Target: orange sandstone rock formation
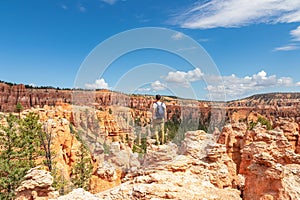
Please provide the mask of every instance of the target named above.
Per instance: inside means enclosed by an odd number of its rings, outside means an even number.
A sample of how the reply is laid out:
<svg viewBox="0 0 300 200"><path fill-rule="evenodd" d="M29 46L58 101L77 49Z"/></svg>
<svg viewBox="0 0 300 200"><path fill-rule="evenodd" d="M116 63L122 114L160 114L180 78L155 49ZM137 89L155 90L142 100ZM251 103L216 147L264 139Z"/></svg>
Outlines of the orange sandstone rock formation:
<svg viewBox="0 0 300 200"><path fill-rule="evenodd" d="M259 124L252 130L247 130L244 123L235 123L224 128L218 140L219 143L226 145L227 153L236 164L237 168L236 174L245 178L244 185L239 186L242 192L242 196L244 200L261 199L300 199L300 184L299 186L300 175L298 172L300 168L300 155L295 152L298 141L295 136L298 136L298 125L290 120L279 118L274 126L277 128L269 130Z"/></svg>
<svg viewBox="0 0 300 200"><path fill-rule="evenodd" d="M107 191L97 194L100 199L151 199L155 198L160 199L240 199L240 192L234 188L233 183L236 184L235 165L231 159L227 156L225 146L214 143L210 136L201 131L187 132L186 137L182 145L179 150L175 144L169 143L165 145L158 146L150 146L143 164L143 169L134 173L130 173L123 179L124 183L117 187Z"/></svg>

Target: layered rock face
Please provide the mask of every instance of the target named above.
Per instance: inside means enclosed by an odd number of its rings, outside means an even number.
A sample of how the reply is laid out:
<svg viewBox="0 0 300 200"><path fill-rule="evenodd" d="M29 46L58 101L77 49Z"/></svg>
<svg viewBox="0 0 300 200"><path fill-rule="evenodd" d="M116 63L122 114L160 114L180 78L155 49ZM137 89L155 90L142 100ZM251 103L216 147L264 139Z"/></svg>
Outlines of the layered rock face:
<svg viewBox="0 0 300 200"><path fill-rule="evenodd" d="M245 124L241 123L236 123L225 127L218 140L219 143L226 145L227 153L237 166L237 170L236 173L245 177L245 183L241 188L243 199L249 200L254 199L300 199L299 185L300 177L299 171L300 165L300 157L297 146L298 140L294 141L299 135L297 125L288 119L278 119L274 129L272 130L268 130L259 124L252 130L247 130Z"/></svg>
<svg viewBox="0 0 300 200"><path fill-rule="evenodd" d="M109 91L105 90L89 91L79 90L65 90L50 88L27 88L22 84L14 85L10 85L0 82L0 111L5 112L11 112L16 111L16 105L19 101L25 109L38 106L42 107L46 105L51 106L63 103L69 103L75 105L80 105L93 106L98 108L101 106L108 106L115 105L134 108L141 109L149 108L153 101L152 97L135 96L131 97L128 95L123 94Z"/></svg>
<svg viewBox="0 0 300 200"><path fill-rule="evenodd" d="M300 118L298 114L300 110L300 93L272 93L268 94L262 94L256 95L240 100L228 102L227 107L229 108L227 112L230 119L234 119L234 121L244 121L251 120L254 114L263 116L274 122L277 118L281 117L286 118L293 118L296 122L300 122ZM236 115L235 119L231 116Z"/></svg>
<svg viewBox="0 0 300 200"><path fill-rule="evenodd" d="M0 83L0 111L8 112L15 111L17 102L21 103L25 109L32 107L38 106L42 107L45 105L54 105L58 102L70 103L71 98L71 91L66 90L46 89L37 89L25 88L25 85L21 84L11 86L4 83Z"/></svg>
<svg viewBox="0 0 300 200"><path fill-rule="evenodd" d="M273 94L255 95L251 97L226 103L190 100L181 100L174 97L163 97L167 107L167 113L168 119L175 119L186 120L186 122L200 124L207 127L211 126L213 131L214 126L221 127L225 121L247 121L255 119L258 115L262 115L272 121L279 117L286 117L293 118L298 124L300 121L300 117L296 114L300 112L300 93L295 93L277 94ZM27 88L23 85L9 85L4 83L0 83L0 111L5 112L16 111L16 106L19 101L25 109L33 107L53 106L64 103L83 106L91 106L101 110L108 111L108 106L118 106L130 108L134 119L139 119L143 125L147 124L151 118L148 113L154 99L152 96L138 95L130 95L104 90L91 91L73 90L63 90L50 88L46 89L31 88Z"/></svg>

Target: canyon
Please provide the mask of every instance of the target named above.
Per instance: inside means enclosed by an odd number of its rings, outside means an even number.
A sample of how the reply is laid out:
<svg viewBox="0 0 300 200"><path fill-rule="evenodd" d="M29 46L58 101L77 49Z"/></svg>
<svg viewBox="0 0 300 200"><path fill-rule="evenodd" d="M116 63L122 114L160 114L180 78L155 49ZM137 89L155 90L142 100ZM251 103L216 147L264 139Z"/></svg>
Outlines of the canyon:
<svg viewBox="0 0 300 200"><path fill-rule="evenodd" d="M255 119L255 115L262 115L272 121L279 117L289 117L295 119L296 122L300 122L300 117L297 115L300 110L300 93L271 93L265 94L255 95L244 99L226 102L203 101L197 100L189 100L165 96L164 101L167 106L167 115L168 119L180 118L189 120L193 120L207 127L211 126L216 127L224 125L224 122L233 121L245 121ZM15 112L18 102L26 109L33 107L53 106L61 104L82 105L88 106L107 111L109 106L118 106L130 108L136 117L141 119L141 123L148 123L146 118L150 116L148 113L154 100L153 96L145 95L129 95L117 92L106 90L97 90L93 91L47 88L37 88L26 86L22 84L9 84L0 82L0 112Z"/></svg>
<svg viewBox="0 0 300 200"><path fill-rule="evenodd" d="M276 93L255 95L244 99L226 102L221 102L189 100L165 96L164 101L167 106L167 120L179 122L181 127L184 131L184 137L180 142L168 141L165 145L156 146L151 138L151 115L150 108L154 100L153 96L143 95L130 95L104 90L91 91L77 90L63 90L51 88L31 88L24 85L11 85L0 82L0 107L1 115L5 116L9 112L16 112L16 104L21 104L23 108L19 115L24 118L30 111L38 114L44 130L53 136L52 149L56 154L54 159L60 174L68 183L65 188L70 194L60 196L51 186L53 179L46 169L32 169L17 191L17 199L105 199L252 199L300 199L300 151L299 132L300 118L298 114L300 110L300 93ZM72 184L73 168L82 154L80 147L84 142L89 152L88 156L92 165L92 173L89 185L89 191L74 188ZM146 141L146 153L135 150L143 140ZM271 128L262 122L269 122Z"/></svg>

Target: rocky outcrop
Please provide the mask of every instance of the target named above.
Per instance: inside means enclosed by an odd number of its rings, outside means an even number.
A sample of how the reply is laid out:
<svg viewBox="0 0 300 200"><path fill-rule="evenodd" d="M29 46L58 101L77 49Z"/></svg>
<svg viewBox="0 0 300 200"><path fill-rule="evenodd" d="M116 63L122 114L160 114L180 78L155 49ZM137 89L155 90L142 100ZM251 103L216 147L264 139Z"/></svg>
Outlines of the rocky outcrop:
<svg viewBox="0 0 300 200"><path fill-rule="evenodd" d="M221 133L216 136L217 138L217 143L225 145L226 149L226 152L228 155L234 162L237 166L237 172L238 174L240 164L241 162L241 149L242 149L245 142L245 134L247 130L247 125L244 123L235 123L227 125L223 128L223 129Z"/></svg>
<svg viewBox="0 0 300 200"><path fill-rule="evenodd" d="M242 174L246 177L245 182L244 195L244 199L257 199L261 198L276 199L300 199L300 192L291 188L291 185L300 185L297 181L300 177L298 172L300 168L300 155L295 153L294 150L288 140L285 136L283 130L276 129L268 131L258 126L252 131L247 131L247 140L245 145L242 149L242 156L239 174ZM259 186L253 188L253 183L264 183Z"/></svg>
<svg viewBox="0 0 300 200"><path fill-rule="evenodd" d="M299 124L295 122L295 119L291 118L279 118L275 120L273 127L278 128L283 131L284 135L292 146L296 153L299 153L300 151L299 131Z"/></svg>
<svg viewBox="0 0 300 200"><path fill-rule="evenodd" d="M110 152L106 159L106 161L119 168L123 170L122 171L126 172L127 171L134 171L140 167L140 164L138 160L138 153L133 153L131 149L125 146L121 147L120 143L118 142L112 142L110 145Z"/></svg>
<svg viewBox="0 0 300 200"><path fill-rule="evenodd" d="M16 200L22 200L37 199L42 200L53 199L59 196L58 192L51 186L53 182L53 178L50 173L50 172L43 170L39 170L38 166L37 168L30 169L27 174L24 178L25 179L17 189L16 192Z"/></svg>
<svg viewBox="0 0 300 200"><path fill-rule="evenodd" d="M89 192L84 190L85 189L79 188L78 189L74 189L73 191L68 194L64 196L59 197L57 200L102 200L98 197L97 197Z"/></svg>
<svg viewBox="0 0 300 200"><path fill-rule="evenodd" d="M240 199L240 192L233 187L233 182L236 186L235 165L229 158L226 153L225 147L220 144L213 143L204 132L201 131L187 132L184 143L179 150L175 144L171 143L159 146L151 145L149 147L142 166L142 169L133 173L128 173L123 180L124 183L117 187L101 193L96 195L103 199L191 199Z"/></svg>
<svg viewBox="0 0 300 200"><path fill-rule="evenodd" d="M300 199L300 194L298 188L300 177L298 172L300 165L300 155L295 152L295 146L298 142L296 137L298 134L298 125L293 121L286 119L278 118L274 126L274 130L268 130L259 123L255 126L253 130L248 130L247 126L243 123L235 123L225 126L218 139L218 143L226 145L226 151L228 155L237 166L236 170L238 187L242 192L243 199L249 200L256 199ZM242 181L239 186L239 181L244 179L244 184Z"/></svg>
<svg viewBox="0 0 300 200"><path fill-rule="evenodd" d="M105 166L105 155L103 144L106 143L109 147L112 139L105 139L110 135L101 135L104 125L107 120L113 120L113 116L102 118L98 119L98 116L93 109L86 107L79 107L76 109L68 105L52 107L46 106L42 108L33 108L22 112L20 117L25 117L27 113L32 112L36 113L40 116L40 120L43 125L43 128L51 141L51 148L53 163L53 169L57 175L63 177L66 183L66 187L74 187L71 182L74 167L83 154L82 149L83 142L88 149L88 157L93 167L92 174L89 186L91 192L96 193L116 186L121 183L121 179L122 171L121 167L111 171L113 168ZM121 160L125 160L124 152L119 149L123 155L116 153L115 158L116 161L123 164ZM134 165L133 159L131 159L131 166L138 166L139 163ZM112 155L110 158L114 158Z"/></svg>
<svg viewBox="0 0 300 200"><path fill-rule="evenodd" d="M203 131L189 131L185 134L185 138L179 147L171 142L158 146L154 145L150 142L147 143L147 153L142 157L132 152L130 146L120 140L108 142L109 148L102 146L98 139L89 139L87 135L85 141L93 147L94 152L92 156L93 164L93 173L90 184L90 192L98 194L93 195L82 190L76 190L61 198L71 199L78 194L79 198L110 199L149 199L153 198L164 199L252 199L300 199L300 156L297 152L298 143L298 123L287 118L278 118L273 125L274 129L270 130L265 126L258 123L251 131L247 123L241 122L235 122L224 127L220 132L216 130L213 134L208 134ZM66 176L70 175L72 166L80 153L79 149L80 143L70 130L70 124L67 118L71 119L76 123L81 120L85 121L80 127L94 121L82 113L76 116L67 112L58 112L59 106L53 109L46 108L41 114L41 118L44 122L45 130L51 132L55 135L54 146L59 154L57 162L65 170ZM19 194L37 194L31 190ZM96 111L93 118L99 116ZM52 120L45 117L52 115ZM86 112L89 116L93 114ZM92 133L93 129L88 129Z"/></svg>
<svg viewBox="0 0 300 200"><path fill-rule="evenodd" d="M76 189L67 195L55 198L59 200L78 199L152 199L156 198L159 199L240 199L240 190L234 189L238 180L235 174L235 166L233 162L227 155L224 145L213 142L211 135L207 135L202 131L196 131L194 132L188 132L182 146L178 149L177 145L170 143L158 146L150 144L141 166L138 169L127 172L122 180L122 184L118 186L112 185L105 191L94 195L82 189ZM106 183L112 183L119 179L117 167L110 165L114 162L107 163L106 160L103 165L97 169L97 173L101 180L106 180ZM111 156L117 155L121 152L121 148L117 142L113 142L110 152ZM104 182L98 181L97 184L106 185ZM29 188L31 184L25 183Z"/></svg>

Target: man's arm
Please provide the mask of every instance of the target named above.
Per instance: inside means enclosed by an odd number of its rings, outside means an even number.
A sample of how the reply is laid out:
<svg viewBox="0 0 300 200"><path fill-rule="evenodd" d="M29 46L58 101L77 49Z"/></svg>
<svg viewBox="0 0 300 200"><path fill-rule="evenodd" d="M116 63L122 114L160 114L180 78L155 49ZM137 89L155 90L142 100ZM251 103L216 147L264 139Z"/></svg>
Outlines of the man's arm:
<svg viewBox="0 0 300 200"><path fill-rule="evenodd" d="M168 120L167 117L167 110L165 102L164 105L163 105L165 110L164 114L165 116L164 115L164 120L167 121Z"/></svg>
<svg viewBox="0 0 300 200"><path fill-rule="evenodd" d="M155 109L157 105L156 106L154 102L152 105L152 119L154 119L155 113Z"/></svg>

